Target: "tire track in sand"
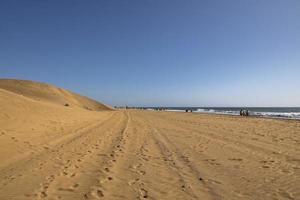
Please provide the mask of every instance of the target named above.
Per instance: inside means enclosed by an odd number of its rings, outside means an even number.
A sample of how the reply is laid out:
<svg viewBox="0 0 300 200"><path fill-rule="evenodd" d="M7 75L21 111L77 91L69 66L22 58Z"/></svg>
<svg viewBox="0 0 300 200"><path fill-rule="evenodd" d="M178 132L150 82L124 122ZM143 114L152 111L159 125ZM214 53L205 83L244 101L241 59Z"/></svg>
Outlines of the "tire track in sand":
<svg viewBox="0 0 300 200"><path fill-rule="evenodd" d="M73 161L73 165L68 166L64 166L62 170L53 178L53 180L50 179L50 184L45 187L45 185L42 185L39 199L51 199L55 198L60 199L75 199L79 197L83 199L96 199L100 197L104 196L102 190L97 186L98 176L104 176L105 171L101 170L101 166L105 163L108 158L110 158L108 150L107 145L111 143L115 140L117 140L118 135L115 134L123 127L123 117L120 117L121 113L119 113L118 121L112 120L96 129L92 130L93 131L87 135L91 137L86 137L87 141L82 138L80 140L81 144L85 146L85 150L79 149L78 154L81 157L77 157L77 159L72 158L74 162ZM43 195L44 193L48 196Z"/></svg>

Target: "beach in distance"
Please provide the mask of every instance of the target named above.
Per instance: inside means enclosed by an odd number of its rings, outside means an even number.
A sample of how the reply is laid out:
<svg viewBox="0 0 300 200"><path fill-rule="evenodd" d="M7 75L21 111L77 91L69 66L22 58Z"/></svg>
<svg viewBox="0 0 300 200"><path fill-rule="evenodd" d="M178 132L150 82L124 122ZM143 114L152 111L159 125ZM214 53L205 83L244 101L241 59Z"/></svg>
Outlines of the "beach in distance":
<svg viewBox="0 0 300 200"><path fill-rule="evenodd" d="M191 1L175 0L107 0L75 1L69 0L31 1L0 0L0 200L300 200L300 4L300 0L197 0Z"/></svg>
<svg viewBox="0 0 300 200"><path fill-rule="evenodd" d="M0 87L0 200L40 200L137 199L208 199L247 199L251 200L300 199L300 121L265 118L224 115L216 115L207 113L175 112L129 109L116 109L75 93L47 84L28 81L1 79Z"/></svg>
<svg viewBox="0 0 300 200"><path fill-rule="evenodd" d="M300 120L300 107L245 107L192 107L143 107L143 109L152 110L157 110L161 109L166 111L183 112L187 112L206 113L215 114L236 115L241 115L241 111L247 111L248 109L248 116L259 117L273 118L286 119L293 119Z"/></svg>

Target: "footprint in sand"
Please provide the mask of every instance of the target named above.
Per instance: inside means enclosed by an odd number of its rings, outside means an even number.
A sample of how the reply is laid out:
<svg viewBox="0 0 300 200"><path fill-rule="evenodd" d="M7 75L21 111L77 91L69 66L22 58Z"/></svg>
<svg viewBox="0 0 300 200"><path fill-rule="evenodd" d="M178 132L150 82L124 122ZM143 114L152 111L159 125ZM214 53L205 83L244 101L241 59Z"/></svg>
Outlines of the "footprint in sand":
<svg viewBox="0 0 300 200"><path fill-rule="evenodd" d="M107 168L104 168L105 173L106 172L109 172L110 171L109 168L105 167Z"/></svg>
<svg viewBox="0 0 300 200"><path fill-rule="evenodd" d="M66 176L69 174L65 171L64 170L61 174L61 175Z"/></svg>
<svg viewBox="0 0 300 200"><path fill-rule="evenodd" d="M216 159L206 159L204 160L210 163L208 164L215 165L221 165L221 164L216 162Z"/></svg>
<svg viewBox="0 0 300 200"><path fill-rule="evenodd" d="M43 198L44 198L48 196L46 192L44 191L43 191L40 193L40 197Z"/></svg>
<svg viewBox="0 0 300 200"><path fill-rule="evenodd" d="M145 157L142 157L143 160L148 161L149 161L149 159Z"/></svg>
<svg viewBox="0 0 300 200"><path fill-rule="evenodd" d="M140 174L143 175L147 174L146 173L146 172L142 170L141 170L137 172Z"/></svg>
<svg viewBox="0 0 300 200"><path fill-rule="evenodd" d="M18 142L18 141L15 137L11 137L11 138L14 142Z"/></svg>
<svg viewBox="0 0 300 200"><path fill-rule="evenodd" d="M137 164L132 166L132 168L136 169L142 166L142 164L140 163Z"/></svg>
<svg viewBox="0 0 300 200"><path fill-rule="evenodd" d="M267 169L271 167L271 165L276 161L272 160L260 160L262 161L258 161L262 164L262 168Z"/></svg>
<svg viewBox="0 0 300 200"><path fill-rule="evenodd" d="M104 197L104 195L101 189L97 187L93 187L95 188L92 188L91 192L88 192L90 193L84 195L84 198L87 199L101 199L99 198Z"/></svg>
<svg viewBox="0 0 300 200"><path fill-rule="evenodd" d="M143 188L140 189L140 194L142 197L143 198L148 198L148 191Z"/></svg>
<svg viewBox="0 0 300 200"><path fill-rule="evenodd" d="M47 150L51 148L47 146L43 146L43 148Z"/></svg>
<svg viewBox="0 0 300 200"><path fill-rule="evenodd" d="M133 185L137 183L140 179L138 178L135 179L128 182L129 185Z"/></svg>

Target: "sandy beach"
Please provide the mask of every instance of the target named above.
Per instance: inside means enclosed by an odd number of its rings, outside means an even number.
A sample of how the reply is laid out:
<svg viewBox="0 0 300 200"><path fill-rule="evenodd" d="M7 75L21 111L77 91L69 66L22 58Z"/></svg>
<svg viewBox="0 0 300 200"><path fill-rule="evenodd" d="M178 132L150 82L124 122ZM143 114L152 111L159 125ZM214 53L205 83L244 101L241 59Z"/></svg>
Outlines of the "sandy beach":
<svg viewBox="0 0 300 200"><path fill-rule="evenodd" d="M61 105L64 101L53 98L49 101L33 92L22 90L23 94L6 88L0 90L0 200L59 199L69 200L80 199L231 199L300 199L300 121L269 119L189 113L183 113L156 111L124 110L113 110L103 106L100 111L83 110L84 104L73 105L75 101L68 106Z"/></svg>
<svg viewBox="0 0 300 200"><path fill-rule="evenodd" d="M111 0L73 1L69 0L33 1L0 0L0 200L300 200L300 0L213 0L176 1L172 0L155 1L151 0Z"/></svg>

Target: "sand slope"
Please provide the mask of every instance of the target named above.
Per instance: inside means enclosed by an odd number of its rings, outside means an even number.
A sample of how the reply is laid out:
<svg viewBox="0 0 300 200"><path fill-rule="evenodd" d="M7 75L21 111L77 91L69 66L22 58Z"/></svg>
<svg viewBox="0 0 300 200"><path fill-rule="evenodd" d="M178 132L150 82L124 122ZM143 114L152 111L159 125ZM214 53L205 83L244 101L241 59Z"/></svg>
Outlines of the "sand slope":
<svg viewBox="0 0 300 200"><path fill-rule="evenodd" d="M49 100L36 99L39 95L34 95L33 90L32 89L30 94L26 89L20 91L25 95L23 95L0 88L0 131L2 136L0 142L0 159L1 157L0 167L8 164L19 157L23 155L23 151L26 146L37 145L48 141L49 139L58 135L63 135L79 126L88 124L99 118L100 115L106 113L103 111L99 115L99 112L94 112L84 109L79 106L73 106L67 107L54 100L48 99ZM18 85L14 85L11 89L18 90ZM87 104L81 103L82 106ZM4 83L1 80L0 83Z"/></svg>
<svg viewBox="0 0 300 200"><path fill-rule="evenodd" d="M300 199L300 121L251 118L185 113L125 110L95 112L83 109L79 106L64 107L59 103L37 100L0 88L0 199L10 200L45 200L132 199L238 199Z"/></svg>
<svg viewBox="0 0 300 200"><path fill-rule="evenodd" d="M37 82L26 80L2 79L0 79L0 89L4 89L23 96L39 101L51 103L59 105L63 105L68 104L73 107L78 107L86 109L98 111L101 110L107 110L111 109L110 107L91 99L63 89L44 83Z"/></svg>

